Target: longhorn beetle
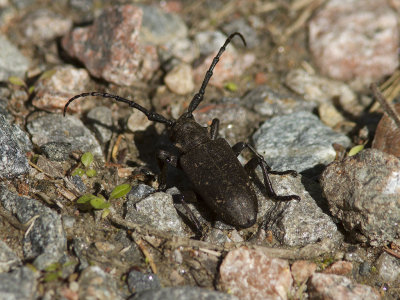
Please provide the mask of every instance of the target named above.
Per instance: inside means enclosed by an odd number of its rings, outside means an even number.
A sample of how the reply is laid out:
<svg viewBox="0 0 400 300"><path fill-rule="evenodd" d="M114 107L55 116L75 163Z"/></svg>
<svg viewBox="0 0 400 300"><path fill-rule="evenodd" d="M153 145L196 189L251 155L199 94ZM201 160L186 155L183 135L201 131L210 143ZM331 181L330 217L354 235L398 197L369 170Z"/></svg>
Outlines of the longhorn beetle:
<svg viewBox="0 0 400 300"><path fill-rule="evenodd" d="M207 72L200 88L191 101L187 111L176 120L168 119L157 113L148 110L131 100L126 99L119 96L100 92L90 92L77 95L68 100L64 108L64 116L70 103L78 98L90 96L96 96L113 99L117 101L126 103L131 107L139 110L147 116L148 120L165 124L169 132L170 138L180 153L179 157L164 151L158 151L158 157L163 163L162 173L160 177L160 187L166 189L166 170L167 164L181 168L191 181L195 190L217 218L229 224L239 228L246 228L255 224L258 210L258 203L255 193L252 189L250 179L245 169L255 168L257 164L261 166L265 186L268 195L272 198L279 201L300 200L298 195L279 196L274 191L268 173L282 175L286 174L297 175L296 171L290 170L281 172L272 171L262 156L249 144L240 142L231 147L225 139L218 137L219 119L213 119L209 133L207 128L202 126L195 121L192 113L203 99L206 87L222 54L234 36L239 36L246 46L245 38L238 31L229 36L213 60ZM237 157L246 147L255 155L243 168Z"/></svg>

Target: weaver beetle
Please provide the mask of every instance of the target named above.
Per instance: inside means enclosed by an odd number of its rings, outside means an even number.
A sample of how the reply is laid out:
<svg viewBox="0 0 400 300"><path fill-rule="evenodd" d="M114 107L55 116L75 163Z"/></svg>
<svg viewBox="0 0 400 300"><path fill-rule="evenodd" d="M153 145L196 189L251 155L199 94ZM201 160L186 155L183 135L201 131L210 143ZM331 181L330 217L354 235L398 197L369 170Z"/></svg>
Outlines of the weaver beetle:
<svg viewBox="0 0 400 300"><path fill-rule="evenodd" d="M176 120L168 119L157 113L148 110L131 100L115 95L99 92L90 92L77 95L68 100L64 108L64 116L69 104L78 98L90 96L98 96L126 103L131 107L139 110L147 116L148 120L165 124L169 132L171 141L181 153L177 156L165 151L158 151L158 157L163 163L162 173L160 177L160 189L165 188L166 170L167 164L178 167L184 171L192 183L195 191L212 211L216 218L230 225L240 228L246 228L255 224L257 218L258 206L257 198L251 186L251 182L246 169L261 166L265 186L268 195L272 198L279 201L300 200L298 195L279 196L274 191L268 173L282 175L286 174L297 175L295 171L291 170L282 172L272 171L262 156L249 144L240 142L231 147L225 139L218 137L219 120L214 118L209 130L196 122L192 114L202 100L209 81L213 74L214 69L226 47L235 36L239 36L246 46L245 38L239 33L235 32L229 36L213 60L207 72L200 88L191 101L187 111ZM246 147L256 156L243 167L237 157Z"/></svg>

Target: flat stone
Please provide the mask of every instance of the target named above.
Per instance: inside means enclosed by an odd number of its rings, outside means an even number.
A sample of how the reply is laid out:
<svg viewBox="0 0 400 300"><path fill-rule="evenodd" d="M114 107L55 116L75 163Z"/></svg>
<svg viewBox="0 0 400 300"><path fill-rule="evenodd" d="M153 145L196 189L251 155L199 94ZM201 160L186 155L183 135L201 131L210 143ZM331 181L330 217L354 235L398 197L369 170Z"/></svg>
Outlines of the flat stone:
<svg viewBox="0 0 400 300"><path fill-rule="evenodd" d="M0 242L0 273L7 272L11 270L16 268L16 267L21 265L22 263L20 259L8 246L5 242L1 241Z"/></svg>
<svg viewBox="0 0 400 300"><path fill-rule="evenodd" d="M5 36L0 34L0 81L4 82L8 81L8 77L15 76L22 78L24 78L27 71L30 63L28 59L24 56L21 53Z"/></svg>
<svg viewBox="0 0 400 300"><path fill-rule="evenodd" d="M22 267L13 271L9 273L0 273L0 300L16 300L21 299L32 300L37 299L36 291L37 281L36 283L37 276L32 270L26 267Z"/></svg>

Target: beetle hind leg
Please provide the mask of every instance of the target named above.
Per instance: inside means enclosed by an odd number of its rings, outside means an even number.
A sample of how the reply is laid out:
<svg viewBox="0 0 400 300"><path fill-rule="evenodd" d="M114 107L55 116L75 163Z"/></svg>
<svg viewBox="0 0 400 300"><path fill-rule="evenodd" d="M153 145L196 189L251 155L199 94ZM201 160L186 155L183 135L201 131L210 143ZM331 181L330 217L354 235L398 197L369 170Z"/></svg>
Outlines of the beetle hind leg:
<svg viewBox="0 0 400 300"><path fill-rule="evenodd" d="M246 165L245 167L247 170L254 169L259 165L261 167L264 181L264 184L269 197L279 201L300 200L300 197L296 195L289 195L285 196L277 195L274 190L270 179L268 175L269 174L285 175L289 174L297 177L297 172L293 170L281 171L272 171L270 167L265 160L262 155L257 152L252 146L244 142L240 142L236 144L232 147L232 149L237 157L245 148L250 150L256 157L252 158Z"/></svg>

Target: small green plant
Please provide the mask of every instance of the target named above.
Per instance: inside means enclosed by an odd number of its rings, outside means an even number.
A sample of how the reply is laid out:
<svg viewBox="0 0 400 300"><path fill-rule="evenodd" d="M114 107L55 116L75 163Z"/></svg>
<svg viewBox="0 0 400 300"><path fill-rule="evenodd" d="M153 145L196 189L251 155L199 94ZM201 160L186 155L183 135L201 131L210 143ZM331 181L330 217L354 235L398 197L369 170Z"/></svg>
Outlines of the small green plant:
<svg viewBox="0 0 400 300"><path fill-rule="evenodd" d="M55 262L47 266L44 270L43 280L46 282L49 282L62 279L62 277L63 269L70 266L75 264L76 263L72 261L68 261L63 264L59 263L60 262Z"/></svg>
<svg viewBox="0 0 400 300"><path fill-rule="evenodd" d="M224 88L231 92L234 92L238 90L238 87L236 83L232 82L227 82L224 87L226 87Z"/></svg>
<svg viewBox="0 0 400 300"><path fill-rule="evenodd" d="M35 87L33 86L28 87L25 81L19 77L15 76L10 76L8 79L9 82L13 85L21 87L30 95L31 94L34 92Z"/></svg>
<svg viewBox="0 0 400 300"><path fill-rule="evenodd" d="M72 174L72 176L78 175L79 176L83 176L85 173L88 177L92 177L96 176L97 172L92 168L90 168L90 166L93 162L94 161L94 157L92 153L90 152L86 152L82 155L81 160L81 162L85 168L85 169L80 168L76 168Z"/></svg>
<svg viewBox="0 0 400 300"><path fill-rule="evenodd" d="M364 145L362 143L361 145L357 145L351 148L348 154L348 156L353 156L355 155L364 149Z"/></svg>

